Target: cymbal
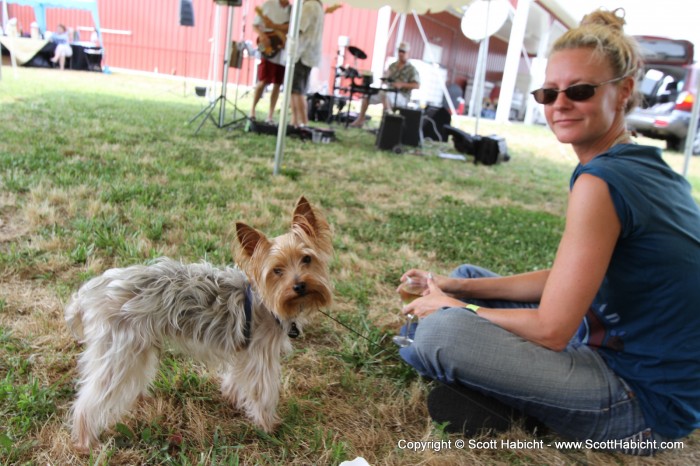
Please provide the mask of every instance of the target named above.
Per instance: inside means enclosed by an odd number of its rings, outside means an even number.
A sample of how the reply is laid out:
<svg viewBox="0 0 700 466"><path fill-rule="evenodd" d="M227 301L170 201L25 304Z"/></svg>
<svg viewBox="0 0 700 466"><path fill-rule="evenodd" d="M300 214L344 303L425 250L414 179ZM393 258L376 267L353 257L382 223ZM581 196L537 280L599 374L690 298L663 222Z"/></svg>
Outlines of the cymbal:
<svg viewBox="0 0 700 466"><path fill-rule="evenodd" d="M354 46L349 46L348 49L351 55L358 59L366 59L367 57L366 53L360 49Z"/></svg>

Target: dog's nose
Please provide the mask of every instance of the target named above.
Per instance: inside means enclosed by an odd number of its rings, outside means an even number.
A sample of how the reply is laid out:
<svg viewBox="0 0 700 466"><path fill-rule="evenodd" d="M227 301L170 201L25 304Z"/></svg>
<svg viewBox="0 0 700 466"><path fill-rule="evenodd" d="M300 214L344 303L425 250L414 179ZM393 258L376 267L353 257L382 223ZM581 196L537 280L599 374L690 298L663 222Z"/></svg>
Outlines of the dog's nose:
<svg viewBox="0 0 700 466"><path fill-rule="evenodd" d="M298 282L300 283L296 283L293 287L293 289L298 295L302 296L306 294L306 286L305 282Z"/></svg>

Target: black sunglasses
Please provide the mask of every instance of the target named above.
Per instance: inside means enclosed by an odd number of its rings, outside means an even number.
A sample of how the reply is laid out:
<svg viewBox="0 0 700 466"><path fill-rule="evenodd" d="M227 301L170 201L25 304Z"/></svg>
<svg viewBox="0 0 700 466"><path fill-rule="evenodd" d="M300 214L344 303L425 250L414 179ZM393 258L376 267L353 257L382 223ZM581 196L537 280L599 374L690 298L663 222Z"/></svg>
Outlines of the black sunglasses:
<svg viewBox="0 0 700 466"><path fill-rule="evenodd" d="M531 92L536 102L540 104L548 105L555 102L559 93L564 93L568 99L579 102L587 100L594 96L596 88L605 84L617 82L628 77L626 76L621 76L595 85L593 84L577 84L569 87L563 90L552 88L541 88Z"/></svg>

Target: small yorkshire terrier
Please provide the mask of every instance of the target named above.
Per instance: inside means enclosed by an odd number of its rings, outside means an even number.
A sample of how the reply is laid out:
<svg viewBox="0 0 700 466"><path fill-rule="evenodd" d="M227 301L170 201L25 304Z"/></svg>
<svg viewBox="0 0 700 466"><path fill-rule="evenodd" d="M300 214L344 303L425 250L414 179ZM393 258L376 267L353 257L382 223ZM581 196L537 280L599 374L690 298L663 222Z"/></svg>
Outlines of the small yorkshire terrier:
<svg viewBox="0 0 700 466"><path fill-rule="evenodd" d="M281 356L291 350L290 338L298 336L303 320L302 312L328 306L333 298L328 266L332 253L331 231L323 216L302 196L295 206L290 232L272 239L244 223L236 223L236 235L240 244L236 256L240 268L216 268L207 263L185 265L165 257L151 264L110 270L84 284L73 296L65 311L66 323L85 348L78 362L79 390L72 408L72 440L78 450L87 451L98 443L102 431L119 421L141 395L145 395L157 372L160 354L165 348L173 347L222 372L221 393L233 406L244 410L248 418L267 433L273 431L280 421L276 412L281 384Z"/></svg>

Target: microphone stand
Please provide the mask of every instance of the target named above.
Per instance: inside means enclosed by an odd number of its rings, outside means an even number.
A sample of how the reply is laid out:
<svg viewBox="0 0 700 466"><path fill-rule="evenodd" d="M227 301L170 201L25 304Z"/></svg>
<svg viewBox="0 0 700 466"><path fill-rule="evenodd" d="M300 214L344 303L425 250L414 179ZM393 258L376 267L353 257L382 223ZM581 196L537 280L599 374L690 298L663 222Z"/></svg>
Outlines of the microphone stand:
<svg viewBox="0 0 700 466"><path fill-rule="evenodd" d="M227 100L226 96L228 80L229 64L231 55L232 43L231 38L232 34L234 14L233 13L233 6L228 5L228 17L227 21L226 44L223 65L221 94L203 109L188 122L189 125L202 116L203 118L194 134L197 134L208 119L220 129L237 123L247 118L244 113L234 104L234 115L238 112L244 116L229 123L225 123L226 104ZM219 117L217 121L212 115L217 105L219 105Z"/></svg>

